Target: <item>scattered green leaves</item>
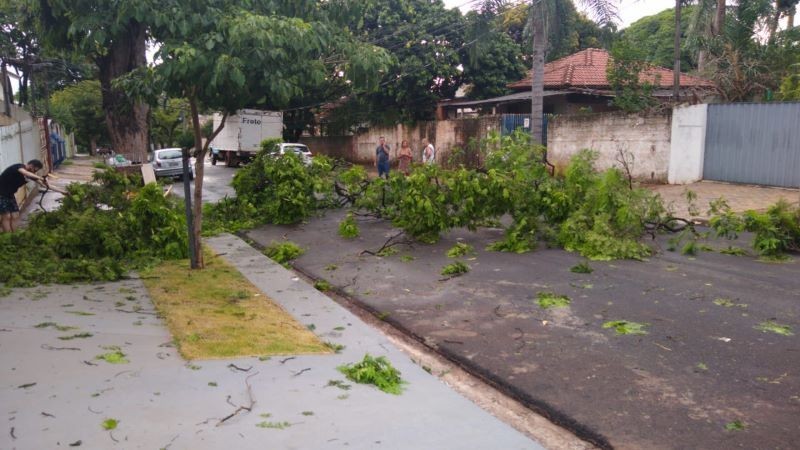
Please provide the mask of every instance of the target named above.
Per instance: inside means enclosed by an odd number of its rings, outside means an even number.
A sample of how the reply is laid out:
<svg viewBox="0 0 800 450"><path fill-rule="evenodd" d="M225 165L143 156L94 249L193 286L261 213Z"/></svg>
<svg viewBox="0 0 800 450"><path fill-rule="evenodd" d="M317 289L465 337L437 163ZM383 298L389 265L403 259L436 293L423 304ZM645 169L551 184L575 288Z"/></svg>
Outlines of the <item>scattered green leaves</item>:
<svg viewBox="0 0 800 450"><path fill-rule="evenodd" d="M323 279L319 279L314 282L314 287L318 290L322 292L326 292L330 290L331 290L332 286L331 285L328 281Z"/></svg>
<svg viewBox="0 0 800 450"><path fill-rule="evenodd" d="M391 364L384 356L376 357L366 354L361 362L341 366L337 369L344 374L348 379L357 383L366 384L372 384L382 391L390 394L399 395L402 391L402 387L404 382L401 378L401 372L394 368Z"/></svg>
<svg viewBox="0 0 800 450"><path fill-rule="evenodd" d="M648 325L630 321L620 320L615 321L609 321L604 323L602 327L606 329L612 328L618 335L645 335L649 333L644 328Z"/></svg>
<svg viewBox="0 0 800 450"><path fill-rule="evenodd" d="M730 422L725 425L725 430L728 431L742 431L746 429L747 426L748 425L740 420L736 420L731 422Z"/></svg>
<svg viewBox="0 0 800 450"><path fill-rule="evenodd" d="M63 340L83 339L93 337L93 333L84 332L82 333L77 333L72 335L66 336L59 336L58 339Z"/></svg>
<svg viewBox="0 0 800 450"><path fill-rule="evenodd" d="M347 239L351 239L355 238L359 236L360 232L358 225L355 220L351 211L346 216L340 223L338 229L339 235Z"/></svg>
<svg viewBox="0 0 800 450"><path fill-rule="evenodd" d="M58 324L54 322L43 322L33 326L36 328L50 328L50 327L54 328L59 331L68 331L78 329L78 327L70 326L63 326Z"/></svg>
<svg viewBox="0 0 800 450"><path fill-rule="evenodd" d="M286 265L286 264L302 255L306 251L291 241L285 241L280 243L272 243L271 245L264 249L264 254L271 259L280 264Z"/></svg>
<svg viewBox="0 0 800 450"><path fill-rule="evenodd" d="M593 270L589 265L587 262L582 262L570 268L570 271L574 273L587 274L589 274L593 272Z"/></svg>
<svg viewBox="0 0 800 450"><path fill-rule="evenodd" d="M569 297L565 295L561 295L548 292L539 292L537 295L537 299L536 301L540 308L544 309L568 307L570 305L571 301Z"/></svg>
<svg viewBox="0 0 800 450"><path fill-rule="evenodd" d="M794 335L790 326L777 323L775 321L769 320L761 323L754 327L755 329L765 333L769 332L785 336L790 336Z"/></svg>
<svg viewBox="0 0 800 450"><path fill-rule="evenodd" d="M117 346L108 346L102 348L109 351L103 354L97 355L95 359L103 360L111 364L125 364L130 362L126 357L127 355L121 351L121 348Z"/></svg>
<svg viewBox="0 0 800 450"><path fill-rule="evenodd" d="M282 430L288 428L293 424L285 421L281 422L275 422L263 421L255 425L260 428L278 429Z"/></svg>
<svg viewBox="0 0 800 450"><path fill-rule="evenodd" d="M108 418L101 423L102 428L107 431L110 431L116 429L119 423L118 419Z"/></svg>
<svg viewBox="0 0 800 450"><path fill-rule="evenodd" d="M467 255L474 254L475 251L473 246L462 242L458 242L452 247L447 251L446 255L450 258L455 258L462 257Z"/></svg>
<svg viewBox="0 0 800 450"><path fill-rule="evenodd" d="M459 276L466 273L470 270L469 266L460 261L455 262L451 263L444 266L441 271L441 274L445 276L450 276L452 277Z"/></svg>

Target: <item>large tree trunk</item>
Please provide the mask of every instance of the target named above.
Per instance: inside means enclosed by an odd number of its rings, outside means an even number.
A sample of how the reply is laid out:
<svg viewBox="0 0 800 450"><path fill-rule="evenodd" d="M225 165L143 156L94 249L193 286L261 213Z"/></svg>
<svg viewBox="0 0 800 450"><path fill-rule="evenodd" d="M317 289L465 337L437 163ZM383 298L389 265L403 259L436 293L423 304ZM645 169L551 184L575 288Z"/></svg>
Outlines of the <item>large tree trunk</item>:
<svg viewBox="0 0 800 450"><path fill-rule="evenodd" d="M128 33L119 33L119 39L113 42L106 55L96 59L99 70L99 77L102 89L102 102L113 150L134 162L141 163L147 160L148 144L148 124L147 119L149 107L141 101L132 101L122 90L112 88L112 80L146 65L146 28L138 22L132 21L127 25Z"/></svg>
<svg viewBox="0 0 800 450"><path fill-rule="evenodd" d="M544 32L545 8L543 0L535 1L532 10L533 44L532 52L531 90L532 94L531 107L531 136L533 144L542 144L543 106L544 82L543 84L544 64L544 58L546 41Z"/></svg>
<svg viewBox="0 0 800 450"><path fill-rule="evenodd" d="M793 28L794 27L794 23L796 11L796 6L794 6L788 11L787 16L787 30L789 30Z"/></svg>

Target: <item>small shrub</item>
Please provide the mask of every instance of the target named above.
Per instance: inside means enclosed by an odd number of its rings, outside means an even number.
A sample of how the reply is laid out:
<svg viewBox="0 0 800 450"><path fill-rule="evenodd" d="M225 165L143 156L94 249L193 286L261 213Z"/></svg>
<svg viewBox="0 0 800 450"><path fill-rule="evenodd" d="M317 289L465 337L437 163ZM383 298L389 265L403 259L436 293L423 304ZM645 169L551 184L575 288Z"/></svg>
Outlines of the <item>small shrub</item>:
<svg viewBox="0 0 800 450"><path fill-rule="evenodd" d="M352 213L348 213L346 217L341 221L339 225L338 230L339 235L347 239L355 238L359 236L360 232L359 228L356 222Z"/></svg>
<svg viewBox="0 0 800 450"><path fill-rule="evenodd" d="M401 377L401 372L394 368L391 364L384 356L376 357L366 354L361 362L345 365L338 367L339 371L352 381L362 384L372 384L382 391L391 394L398 395L401 393L404 382Z"/></svg>
<svg viewBox="0 0 800 450"><path fill-rule="evenodd" d="M119 423L120 422L116 419L110 418L104 420L101 424L102 428L107 431L110 431L116 429Z"/></svg>
<svg viewBox="0 0 800 450"><path fill-rule="evenodd" d="M456 260L456 262L446 265L442 268L441 274L445 276L458 276L463 274L469 272L470 268L462 262Z"/></svg>
<svg viewBox="0 0 800 450"><path fill-rule="evenodd" d="M302 255L306 251L291 241L285 241L281 243L274 243L266 248L264 250L264 254L277 263L285 265Z"/></svg>

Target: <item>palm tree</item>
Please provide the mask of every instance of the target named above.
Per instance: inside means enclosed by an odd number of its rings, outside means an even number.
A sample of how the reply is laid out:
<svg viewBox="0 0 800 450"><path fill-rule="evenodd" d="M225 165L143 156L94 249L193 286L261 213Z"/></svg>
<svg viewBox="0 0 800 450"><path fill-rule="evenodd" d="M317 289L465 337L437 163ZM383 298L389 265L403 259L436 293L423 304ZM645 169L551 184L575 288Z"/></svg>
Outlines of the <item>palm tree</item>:
<svg viewBox="0 0 800 450"><path fill-rule="evenodd" d="M531 135L534 145L542 145L543 107L544 81L543 79L545 61L546 41L545 29L549 20L548 12L554 9L549 0L532 0L531 13L531 24L533 37L531 83L532 98L531 103ZM602 24L613 22L617 17L615 0L580 0L583 5L588 8L598 21Z"/></svg>

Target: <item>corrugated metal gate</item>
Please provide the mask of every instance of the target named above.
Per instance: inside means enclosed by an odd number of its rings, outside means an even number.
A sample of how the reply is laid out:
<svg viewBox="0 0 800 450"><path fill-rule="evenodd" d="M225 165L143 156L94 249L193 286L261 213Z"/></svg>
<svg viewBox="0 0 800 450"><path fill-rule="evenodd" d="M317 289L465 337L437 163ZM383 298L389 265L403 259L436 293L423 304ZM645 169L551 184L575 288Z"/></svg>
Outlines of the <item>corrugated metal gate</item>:
<svg viewBox="0 0 800 450"><path fill-rule="evenodd" d="M704 163L704 179L730 182L789 187L800 187L800 102L790 103L746 103L717 105L709 104Z"/></svg>
<svg viewBox="0 0 800 450"><path fill-rule="evenodd" d="M525 132L530 133L530 114L503 114L501 117L501 135L506 136L514 133L514 131L520 128ZM547 146L547 131L548 115L543 115L542 141L543 145Z"/></svg>

